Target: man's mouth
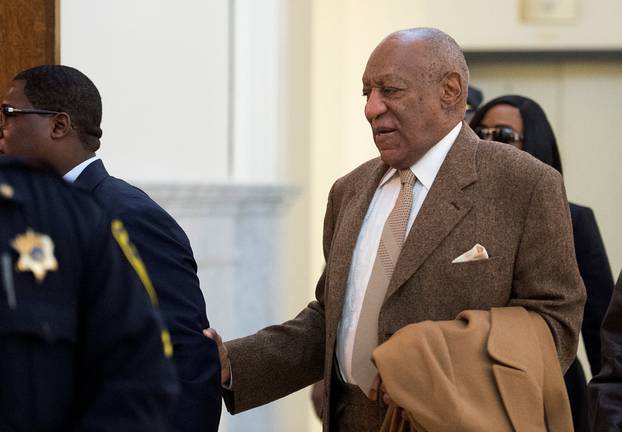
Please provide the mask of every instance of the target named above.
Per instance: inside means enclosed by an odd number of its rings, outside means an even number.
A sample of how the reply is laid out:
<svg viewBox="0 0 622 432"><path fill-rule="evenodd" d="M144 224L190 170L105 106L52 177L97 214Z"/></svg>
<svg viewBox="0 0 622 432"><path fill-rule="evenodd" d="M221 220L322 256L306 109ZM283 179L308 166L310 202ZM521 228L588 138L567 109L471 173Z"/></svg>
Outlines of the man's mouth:
<svg viewBox="0 0 622 432"><path fill-rule="evenodd" d="M384 127L376 127L378 128L374 128L374 136L379 137L380 137L396 132L396 128Z"/></svg>
<svg viewBox="0 0 622 432"><path fill-rule="evenodd" d="M373 129L374 137L374 141L380 150L395 146L398 130L394 128L386 127L378 127Z"/></svg>

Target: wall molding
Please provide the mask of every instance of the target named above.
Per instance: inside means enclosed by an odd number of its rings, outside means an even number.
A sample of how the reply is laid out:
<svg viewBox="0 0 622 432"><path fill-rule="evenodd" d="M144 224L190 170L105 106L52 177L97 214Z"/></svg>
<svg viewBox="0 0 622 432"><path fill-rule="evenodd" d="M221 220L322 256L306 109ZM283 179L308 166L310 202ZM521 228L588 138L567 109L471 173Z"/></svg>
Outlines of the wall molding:
<svg viewBox="0 0 622 432"><path fill-rule="evenodd" d="M153 183L144 182L139 186L164 208L179 217L185 217L218 215L263 214L276 215L294 199L300 192L299 187L283 185L261 185L226 183L218 184L195 184Z"/></svg>

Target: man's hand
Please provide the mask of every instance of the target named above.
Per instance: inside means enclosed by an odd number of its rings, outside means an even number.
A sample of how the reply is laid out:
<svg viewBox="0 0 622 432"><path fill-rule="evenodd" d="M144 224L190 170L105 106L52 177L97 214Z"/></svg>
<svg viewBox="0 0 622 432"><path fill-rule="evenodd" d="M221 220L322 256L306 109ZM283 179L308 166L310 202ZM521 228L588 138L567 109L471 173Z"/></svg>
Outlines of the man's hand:
<svg viewBox="0 0 622 432"><path fill-rule="evenodd" d="M211 328L203 329L203 334L207 337L213 340L217 345L221 367L221 385L226 386L228 385L231 377L231 367L228 352L222 341L222 339L215 329Z"/></svg>
<svg viewBox="0 0 622 432"><path fill-rule="evenodd" d="M406 425L410 425L408 414L404 409L396 405L391 398L387 392L384 384L379 374L375 378L373 382L372 387L370 391L369 399L375 401L378 397L378 392L381 392L383 402L387 405L393 404L397 406L398 411L401 415L403 419L406 423Z"/></svg>
<svg viewBox="0 0 622 432"><path fill-rule="evenodd" d="M311 394L311 398L314 410L318 418L322 421L323 415L324 397L325 385L324 381L322 380L313 384Z"/></svg>
<svg viewBox="0 0 622 432"><path fill-rule="evenodd" d="M373 401L377 400L378 396L378 390L382 397L383 402L387 405L391 404L393 402L392 400L386 391L386 387L385 387L379 374L377 374L373 382L368 398Z"/></svg>

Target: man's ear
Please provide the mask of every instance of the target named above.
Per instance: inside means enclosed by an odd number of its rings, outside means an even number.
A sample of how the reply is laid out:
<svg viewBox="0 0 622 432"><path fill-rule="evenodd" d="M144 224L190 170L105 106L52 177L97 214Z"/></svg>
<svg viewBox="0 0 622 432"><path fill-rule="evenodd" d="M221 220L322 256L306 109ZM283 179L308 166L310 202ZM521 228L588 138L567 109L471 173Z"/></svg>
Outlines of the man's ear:
<svg viewBox="0 0 622 432"><path fill-rule="evenodd" d="M462 77L456 72L448 72L443 78L441 85L441 103L443 108L448 109L455 107L463 98L464 92L466 91L466 87L463 83Z"/></svg>
<svg viewBox="0 0 622 432"><path fill-rule="evenodd" d="M70 116L66 113L62 112L53 116L51 120L51 138L56 139L63 138L71 132L73 128Z"/></svg>

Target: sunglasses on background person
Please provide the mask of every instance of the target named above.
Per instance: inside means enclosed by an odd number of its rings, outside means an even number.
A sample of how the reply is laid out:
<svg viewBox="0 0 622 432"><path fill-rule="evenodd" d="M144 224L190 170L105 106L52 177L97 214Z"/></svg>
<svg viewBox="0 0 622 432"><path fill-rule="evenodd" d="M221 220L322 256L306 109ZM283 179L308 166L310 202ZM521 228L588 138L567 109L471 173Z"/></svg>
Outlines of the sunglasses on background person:
<svg viewBox="0 0 622 432"><path fill-rule="evenodd" d="M488 128L484 127L479 127L475 128L476 134L482 139L495 141L508 144L512 144L516 142L522 141L523 136L521 135L512 128L508 126L500 126L502 125Z"/></svg>
<svg viewBox="0 0 622 432"><path fill-rule="evenodd" d="M11 106L5 105L0 106L0 129L4 126L8 118L22 114L27 114L50 115L59 114L59 111L54 111L30 108L16 108Z"/></svg>

